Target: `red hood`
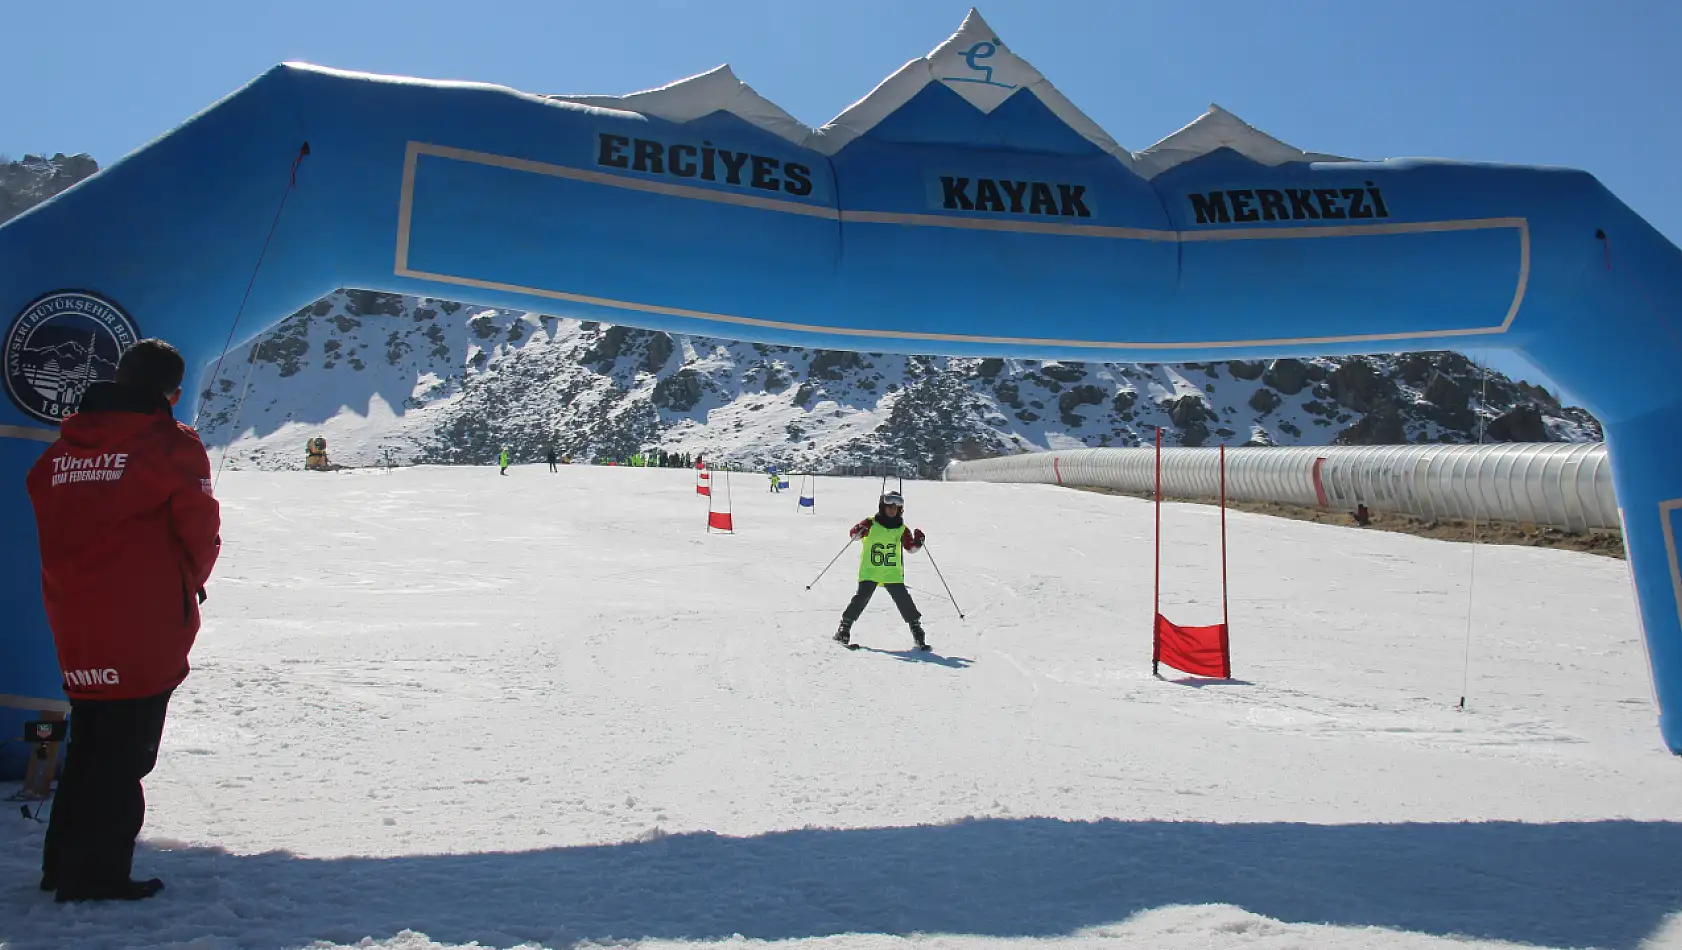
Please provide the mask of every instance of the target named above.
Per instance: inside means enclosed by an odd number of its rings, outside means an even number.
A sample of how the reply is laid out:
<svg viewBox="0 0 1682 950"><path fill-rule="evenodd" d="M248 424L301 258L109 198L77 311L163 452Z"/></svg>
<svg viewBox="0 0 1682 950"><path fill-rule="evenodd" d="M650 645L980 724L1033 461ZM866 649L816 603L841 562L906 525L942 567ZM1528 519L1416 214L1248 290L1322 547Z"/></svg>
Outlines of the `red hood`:
<svg viewBox="0 0 1682 950"><path fill-rule="evenodd" d="M61 425L61 439L65 449L78 454L97 453L124 443L146 429L161 425L173 428L174 422L169 403L160 396L116 383L100 382L89 387L81 402L80 411L66 418Z"/></svg>
<svg viewBox="0 0 1682 950"><path fill-rule="evenodd" d="M61 425L60 439L69 450L79 454L103 451L130 440L138 433L150 427L161 425L173 427L173 418L166 412L96 411L82 411L67 417Z"/></svg>

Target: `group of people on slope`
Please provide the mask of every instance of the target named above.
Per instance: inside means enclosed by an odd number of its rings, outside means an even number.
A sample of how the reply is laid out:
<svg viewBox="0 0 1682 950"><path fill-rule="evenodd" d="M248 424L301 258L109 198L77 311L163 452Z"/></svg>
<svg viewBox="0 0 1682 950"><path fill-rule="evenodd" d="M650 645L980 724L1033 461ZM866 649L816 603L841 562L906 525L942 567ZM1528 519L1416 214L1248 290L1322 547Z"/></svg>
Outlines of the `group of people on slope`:
<svg viewBox="0 0 1682 950"><path fill-rule="evenodd" d="M690 454L660 452L640 453L628 456L623 460L602 458L596 460L596 464L623 465L633 467L690 468ZM558 465L572 465L572 456L559 454L553 446L545 448L545 458L550 472L558 472ZM511 462L510 448L502 445L497 456L500 474L506 476Z"/></svg>

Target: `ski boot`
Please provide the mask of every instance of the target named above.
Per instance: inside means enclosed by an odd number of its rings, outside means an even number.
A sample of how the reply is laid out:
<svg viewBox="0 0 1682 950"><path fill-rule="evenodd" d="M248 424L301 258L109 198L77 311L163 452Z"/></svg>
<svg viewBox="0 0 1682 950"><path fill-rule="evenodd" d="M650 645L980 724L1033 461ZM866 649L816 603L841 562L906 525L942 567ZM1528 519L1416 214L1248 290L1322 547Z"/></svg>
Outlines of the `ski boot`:
<svg viewBox="0 0 1682 950"><path fill-rule="evenodd" d="M153 878L142 881L129 879L105 885L62 887L56 888L55 903L94 901L137 901L149 899L165 888L161 879Z"/></svg>
<svg viewBox="0 0 1682 950"><path fill-rule="evenodd" d="M851 621L843 619L833 637L834 640L850 650L857 650L858 646L850 642L850 635Z"/></svg>
<svg viewBox="0 0 1682 950"><path fill-rule="evenodd" d="M925 640L925 632L918 621L910 624L910 629L914 639L917 650L926 652L932 650Z"/></svg>

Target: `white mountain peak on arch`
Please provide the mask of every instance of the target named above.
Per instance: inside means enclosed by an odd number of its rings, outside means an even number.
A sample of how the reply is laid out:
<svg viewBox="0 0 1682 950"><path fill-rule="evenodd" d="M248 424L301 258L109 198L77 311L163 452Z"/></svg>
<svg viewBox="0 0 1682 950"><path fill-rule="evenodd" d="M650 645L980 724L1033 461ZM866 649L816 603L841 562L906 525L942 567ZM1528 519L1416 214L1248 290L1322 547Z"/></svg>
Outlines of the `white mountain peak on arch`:
<svg viewBox="0 0 1682 950"><path fill-rule="evenodd" d="M909 62L818 130L812 129L743 82L725 65L654 89L623 95L551 95L543 98L582 106L632 112L683 124L722 110L787 141L830 156L865 134L932 83L942 83L980 111L988 114L1025 88L1074 131L1146 179L1221 148L1227 148L1269 167L1292 162L1351 161L1344 157L1303 151L1259 130L1214 103L1206 113L1140 153L1130 152L1075 106L1030 63L1013 53L973 7L957 31L925 56Z"/></svg>
<svg viewBox="0 0 1682 950"><path fill-rule="evenodd" d="M868 131L932 83L942 83L984 113L989 113L1018 91L1026 88L1071 129L1131 168L1134 157L1057 90L1036 68L1012 52L973 7L955 33L924 57L911 61L812 135L809 147L826 154L833 154Z"/></svg>
<svg viewBox="0 0 1682 950"><path fill-rule="evenodd" d="M592 107L633 112L678 123L685 123L719 111L725 111L794 144L805 145L813 133L809 127L741 81L726 64L705 72L653 89L620 96L594 95L554 95L545 98Z"/></svg>
<svg viewBox="0 0 1682 950"><path fill-rule="evenodd" d="M1344 157L1303 151L1257 129L1217 104L1210 104L1208 111L1191 123L1135 155L1134 171L1148 179L1179 165L1222 148L1228 148L1260 164L1274 166L1294 162L1333 162L1354 160Z"/></svg>

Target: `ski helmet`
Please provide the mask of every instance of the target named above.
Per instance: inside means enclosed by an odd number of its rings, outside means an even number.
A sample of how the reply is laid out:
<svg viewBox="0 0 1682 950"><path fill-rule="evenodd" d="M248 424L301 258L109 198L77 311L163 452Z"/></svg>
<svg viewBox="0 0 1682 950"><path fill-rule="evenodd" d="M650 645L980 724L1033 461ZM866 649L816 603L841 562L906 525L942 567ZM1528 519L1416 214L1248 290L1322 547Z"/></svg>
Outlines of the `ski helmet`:
<svg viewBox="0 0 1682 950"><path fill-rule="evenodd" d="M897 491L889 491L881 496L879 504L884 507L889 505L904 508L904 499L901 493Z"/></svg>

